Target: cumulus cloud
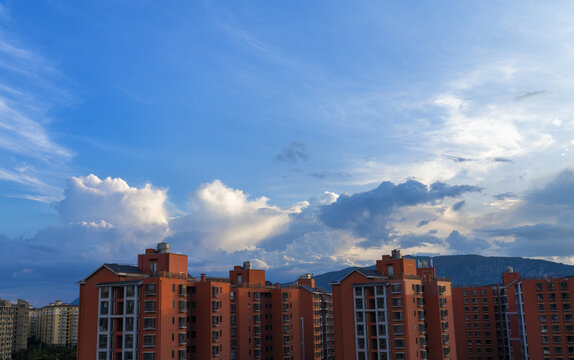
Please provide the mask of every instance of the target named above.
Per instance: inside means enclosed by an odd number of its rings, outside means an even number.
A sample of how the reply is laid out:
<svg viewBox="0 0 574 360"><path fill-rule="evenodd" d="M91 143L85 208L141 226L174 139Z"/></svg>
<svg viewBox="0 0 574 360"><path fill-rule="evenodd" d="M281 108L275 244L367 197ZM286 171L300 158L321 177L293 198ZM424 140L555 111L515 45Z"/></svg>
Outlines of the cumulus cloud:
<svg viewBox="0 0 574 360"><path fill-rule="evenodd" d="M108 224L123 229L134 227L144 229L158 227L168 227L168 216L166 208L167 195L166 190L153 188L149 183L141 188L129 186L126 181L120 178L109 177L102 179L92 174L84 177L72 177L68 182L68 186L64 193L65 198L55 206L64 223Z"/></svg>
<svg viewBox="0 0 574 360"><path fill-rule="evenodd" d="M201 245L208 247L212 247L230 252L247 249L252 249L261 241L272 236L283 233L288 227L291 215L300 213L302 209L308 206L308 202L301 202L289 208L280 208L269 204L269 199L265 197L251 199L242 191L228 187L218 179L210 183L202 184L192 197L191 202L193 210L191 214L174 222L174 231L185 232L195 232L201 239Z"/></svg>
<svg viewBox="0 0 574 360"><path fill-rule="evenodd" d="M341 195L336 202L322 208L319 217L325 224L332 228L352 230L356 235L370 239L363 245L370 245L387 241L394 236L392 228L389 223L393 211L400 207L411 206L419 204L432 203L448 197L457 197L469 192L479 192L480 188L468 185L451 186L446 184L437 182L427 186L415 180L410 180L396 185L390 182L383 182L375 189L366 192L349 195Z"/></svg>

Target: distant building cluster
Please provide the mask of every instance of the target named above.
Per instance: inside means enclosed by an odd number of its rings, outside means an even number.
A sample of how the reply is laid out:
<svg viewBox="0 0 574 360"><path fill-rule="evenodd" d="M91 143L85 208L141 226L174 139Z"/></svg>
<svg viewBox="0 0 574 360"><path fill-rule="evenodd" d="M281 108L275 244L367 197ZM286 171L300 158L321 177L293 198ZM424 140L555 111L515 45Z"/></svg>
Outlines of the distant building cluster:
<svg viewBox="0 0 574 360"><path fill-rule="evenodd" d="M138 256L138 266L105 264L80 282L80 317L77 359L117 360L202 359L316 359L401 360L414 359L523 360L574 360L574 326L570 302L574 295L574 278L524 279L511 269L502 274L502 283L488 286L453 288L449 279L437 277L432 263L403 258L398 249L376 261L376 270L356 269L332 284L333 294L317 287L311 274L303 274L294 285L283 287L266 282L264 270L253 269L249 261L230 270L228 278L192 277L188 275L187 256L170 252L168 243L160 243L156 249L148 249Z"/></svg>
<svg viewBox="0 0 574 360"><path fill-rule="evenodd" d="M34 338L48 345L58 345L71 347L76 345L77 341L79 307L75 305L64 304L61 300L41 308L34 308L27 302L19 299L15 305L9 301L0 299L0 359L11 359L13 353L27 349L28 338Z"/></svg>

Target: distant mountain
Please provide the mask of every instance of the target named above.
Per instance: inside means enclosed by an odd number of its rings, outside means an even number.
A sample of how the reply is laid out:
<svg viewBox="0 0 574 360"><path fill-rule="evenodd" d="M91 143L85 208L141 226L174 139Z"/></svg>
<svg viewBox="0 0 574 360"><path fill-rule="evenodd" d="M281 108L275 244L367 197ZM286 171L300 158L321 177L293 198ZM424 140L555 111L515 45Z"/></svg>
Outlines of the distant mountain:
<svg viewBox="0 0 574 360"><path fill-rule="evenodd" d="M570 275L574 275L574 266L542 260L531 259L516 257L488 257L477 255L450 255L448 256L424 257L405 256L405 257L420 260L432 260L438 276L450 278L454 286L458 287L463 286L495 284L501 282L501 275L509 265L523 277L565 276ZM349 267L341 270L330 272L315 276L317 286L329 290L331 289L330 282L337 281L357 267ZM375 265L366 268L369 269L376 269Z"/></svg>

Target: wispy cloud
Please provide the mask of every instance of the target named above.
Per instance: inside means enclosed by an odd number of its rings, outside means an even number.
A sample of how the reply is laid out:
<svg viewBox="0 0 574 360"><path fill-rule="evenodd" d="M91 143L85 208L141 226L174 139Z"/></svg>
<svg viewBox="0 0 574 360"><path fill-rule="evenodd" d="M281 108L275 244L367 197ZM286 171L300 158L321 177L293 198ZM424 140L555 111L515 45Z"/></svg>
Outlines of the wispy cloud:
<svg viewBox="0 0 574 360"><path fill-rule="evenodd" d="M37 201L50 202L61 198L62 189L57 184L61 182L62 172L66 173L69 162L74 152L57 142L49 129L50 120L49 112L55 108L69 104L73 98L64 88L65 79L48 60L22 45L14 37L10 38L5 31L0 38L0 181L12 182L17 187L12 192L0 194L0 196L8 196L19 197Z"/></svg>

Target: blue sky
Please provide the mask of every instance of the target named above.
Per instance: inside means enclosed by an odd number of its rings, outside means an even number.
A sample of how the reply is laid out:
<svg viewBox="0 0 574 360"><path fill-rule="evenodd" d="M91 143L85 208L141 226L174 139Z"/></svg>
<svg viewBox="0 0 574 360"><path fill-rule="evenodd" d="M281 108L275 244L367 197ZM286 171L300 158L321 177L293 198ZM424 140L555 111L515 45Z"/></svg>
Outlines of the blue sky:
<svg viewBox="0 0 574 360"><path fill-rule="evenodd" d="M172 249L190 255L190 273L223 274L246 259L267 270L270 280L289 281L303 272L321 273L346 266L371 264L382 254L400 246L406 254L474 254L537 257L574 264L574 172L573 168L574 126L574 45L573 5L568 2L366 2L358 4L339 1L296 2L116 1L2 0L0 8L0 243L7 250L1 266L0 298L24 298L40 305L59 298L69 302L77 296L76 282L104 262L136 263L136 254L164 239L172 244Z"/></svg>

